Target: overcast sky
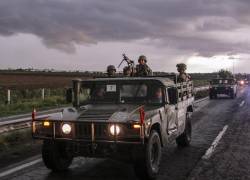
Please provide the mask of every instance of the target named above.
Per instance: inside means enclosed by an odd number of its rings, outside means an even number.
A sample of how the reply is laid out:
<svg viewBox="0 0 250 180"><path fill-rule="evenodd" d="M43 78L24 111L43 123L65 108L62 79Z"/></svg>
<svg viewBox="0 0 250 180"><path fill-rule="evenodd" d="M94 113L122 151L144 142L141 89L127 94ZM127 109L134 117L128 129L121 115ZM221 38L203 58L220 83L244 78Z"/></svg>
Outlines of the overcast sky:
<svg viewBox="0 0 250 180"><path fill-rule="evenodd" d="M250 0L125 0L9 0L0 0L0 69L9 68L52 68L62 70L105 70L107 65L111 64L118 65L122 58L122 53L126 53L131 59L137 60L138 56L142 54L146 55L153 70L158 71L176 71L176 63L183 62L188 64L188 72L213 72L223 68L240 72L250 72L250 17Z"/></svg>

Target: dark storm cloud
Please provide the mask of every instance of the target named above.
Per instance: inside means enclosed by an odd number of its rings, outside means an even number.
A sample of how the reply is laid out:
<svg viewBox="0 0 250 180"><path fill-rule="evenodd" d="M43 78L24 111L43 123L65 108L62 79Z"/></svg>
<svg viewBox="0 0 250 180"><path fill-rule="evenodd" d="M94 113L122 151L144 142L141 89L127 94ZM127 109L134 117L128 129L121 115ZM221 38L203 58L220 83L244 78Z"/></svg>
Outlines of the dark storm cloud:
<svg viewBox="0 0 250 180"><path fill-rule="evenodd" d="M240 28L250 28L249 18L250 12L248 9L250 1L244 0L208 0L138 0L131 0L127 1L117 0L48 0L0 0L0 34L3 36L9 36L20 33L25 33L37 35L47 47L58 49L71 53L75 51L75 45L97 43L101 41L128 41L146 38L152 39L159 39L162 43L154 45L165 45L182 50L194 52L209 56L218 53L244 52L248 50L250 42L248 41L241 42L236 39L232 41L226 39L216 37L215 32L223 33L228 32L232 34Z"/></svg>

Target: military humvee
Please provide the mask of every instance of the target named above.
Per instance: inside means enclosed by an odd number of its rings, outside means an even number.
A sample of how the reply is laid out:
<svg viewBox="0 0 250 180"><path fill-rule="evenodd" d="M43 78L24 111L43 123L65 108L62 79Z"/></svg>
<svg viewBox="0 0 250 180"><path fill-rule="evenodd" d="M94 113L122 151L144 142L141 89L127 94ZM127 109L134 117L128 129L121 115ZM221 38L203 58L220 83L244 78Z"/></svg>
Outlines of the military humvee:
<svg viewBox="0 0 250 180"><path fill-rule="evenodd" d="M98 78L90 80L73 80L73 86L72 91L67 91L67 100L72 102L74 106L64 109L60 114L37 119L33 117L32 133L34 138L43 140L42 153L42 157L45 165L50 169L54 171L62 171L67 169L70 165L74 157L78 156L91 157L110 158L133 163L136 175L141 178L146 179L154 179L158 173L162 152L162 148L174 140L176 140L177 145L181 147L189 145L191 140L191 114L193 111L193 104L194 100L193 91L193 85L192 81L180 83L176 83L176 75L165 77L137 77L115 78Z"/></svg>
<svg viewBox="0 0 250 180"><path fill-rule="evenodd" d="M224 94L230 96L233 100L236 97L237 93L237 83L235 79L231 78L215 78L217 79L212 79L210 82L209 95L210 99L217 98L217 95L220 94Z"/></svg>

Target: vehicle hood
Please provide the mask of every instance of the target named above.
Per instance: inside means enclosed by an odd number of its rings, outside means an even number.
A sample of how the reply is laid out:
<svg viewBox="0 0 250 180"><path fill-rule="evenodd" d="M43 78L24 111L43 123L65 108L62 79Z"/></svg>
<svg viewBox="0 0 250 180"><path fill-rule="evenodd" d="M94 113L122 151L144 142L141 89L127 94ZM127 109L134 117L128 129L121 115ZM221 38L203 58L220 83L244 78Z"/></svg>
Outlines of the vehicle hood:
<svg viewBox="0 0 250 180"><path fill-rule="evenodd" d="M118 122L135 121L139 121L140 117L139 110L142 106L144 109L145 115L145 119L149 118L155 114L159 108L159 106L150 106L136 105L132 105L128 104L130 105L90 105L82 106L81 108L77 109L72 107L68 108L64 108L62 112L51 118L55 120L70 121L74 121L103 122Z"/></svg>

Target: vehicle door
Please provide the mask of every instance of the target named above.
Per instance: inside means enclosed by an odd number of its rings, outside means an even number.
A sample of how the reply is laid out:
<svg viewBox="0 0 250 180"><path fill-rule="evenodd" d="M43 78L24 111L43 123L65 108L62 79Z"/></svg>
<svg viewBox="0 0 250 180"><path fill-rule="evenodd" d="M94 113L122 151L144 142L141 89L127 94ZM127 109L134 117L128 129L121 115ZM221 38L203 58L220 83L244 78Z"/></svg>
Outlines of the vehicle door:
<svg viewBox="0 0 250 180"><path fill-rule="evenodd" d="M184 129L186 118L186 112L188 104L188 95L186 89L185 91L183 87L182 84L178 90L178 97L177 102L178 100L176 107L177 111L176 109L177 116L176 121L178 129L181 130L183 127Z"/></svg>
<svg viewBox="0 0 250 180"><path fill-rule="evenodd" d="M167 134L170 135L174 134L176 131L177 133L178 125L177 115L178 111L178 99L177 88L175 87L171 87L166 89L166 99L167 97L165 108L166 117L165 115L166 119L167 117L166 122L167 122L166 129Z"/></svg>

